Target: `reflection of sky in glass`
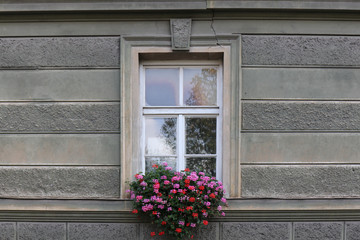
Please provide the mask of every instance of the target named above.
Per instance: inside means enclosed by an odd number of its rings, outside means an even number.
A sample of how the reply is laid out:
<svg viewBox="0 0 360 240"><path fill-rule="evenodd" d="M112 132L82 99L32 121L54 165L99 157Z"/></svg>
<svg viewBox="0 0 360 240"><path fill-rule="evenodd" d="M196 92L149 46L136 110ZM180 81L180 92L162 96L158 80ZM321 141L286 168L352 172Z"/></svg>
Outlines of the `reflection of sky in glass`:
<svg viewBox="0 0 360 240"><path fill-rule="evenodd" d="M212 105L216 105L216 96L217 70L214 68L184 68L184 105L197 106L202 105L206 105L210 106Z"/></svg>
<svg viewBox="0 0 360 240"><path fill-rule="evenodd" d="M175 155L176 153L176 118L145 118L145 154L148 155L158 156Z"/></svg>
<svg viewBox="0 0 360 240"><path fill-rule="evenodd" d="M175 106L179 105L179 69L175 68L165 68L161 69L157 68L149 68L145 70L145 90L146 106Z"/></svg>
<svg viewBox="0 0 360 240"><path fill-rule="evenodd" d="M216 154L216 118L199 118L187 117L185 121L186 121L186 154Z"/></svg>

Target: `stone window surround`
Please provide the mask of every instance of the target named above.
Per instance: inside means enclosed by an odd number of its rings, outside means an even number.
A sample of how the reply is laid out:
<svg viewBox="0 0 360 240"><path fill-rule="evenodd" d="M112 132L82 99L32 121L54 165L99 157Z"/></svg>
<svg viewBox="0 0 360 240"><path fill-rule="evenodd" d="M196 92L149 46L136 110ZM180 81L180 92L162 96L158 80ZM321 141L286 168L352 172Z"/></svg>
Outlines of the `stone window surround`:
<svg viewBox="0 0 360 240"><path fill-rule="evenodd" d="M140 93L140 80L139 76L140 58L143 56L151 56L156 53L167 53L174 58L179 52L173 52L170 47L144 47L132 46L130 51L122 58L121 94L121 160L120 158L121 166L121 194L120 198L126 198L127 181L131 181L136 173L141 171L139 138L141 137L140 126L141 114L138 93ZM235 78L231 78L230 66L231 62L230 54L231 46L213 46L211 47L191 47L189 52L190 56L197 57L204 53L213 53L218 54L222 57L223 69L223 104L222 141L222 173L224 185L228 192L228 197L240 197L240 165L237 158L231 155L231 147L239 146L239 140L233 138L231 133L235 130L234 124L236 124L233 119L240 119L233 115L238 114L231 111L231 95L233 82ZM240 105L240 101L236 104Z"/></svg>

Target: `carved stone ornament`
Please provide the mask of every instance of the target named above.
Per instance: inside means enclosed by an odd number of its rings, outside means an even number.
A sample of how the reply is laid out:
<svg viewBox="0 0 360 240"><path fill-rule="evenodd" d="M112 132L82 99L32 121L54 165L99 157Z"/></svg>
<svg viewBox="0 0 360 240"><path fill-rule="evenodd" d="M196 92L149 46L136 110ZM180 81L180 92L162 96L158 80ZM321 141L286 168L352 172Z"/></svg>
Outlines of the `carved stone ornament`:
<svg viewBox="0 0 360 240"><path fill-rule="evenodd" d="M172 39L172 49L175 50L189 50L190 46L191 26L191 19L170 19L170 23Z"/></svg>

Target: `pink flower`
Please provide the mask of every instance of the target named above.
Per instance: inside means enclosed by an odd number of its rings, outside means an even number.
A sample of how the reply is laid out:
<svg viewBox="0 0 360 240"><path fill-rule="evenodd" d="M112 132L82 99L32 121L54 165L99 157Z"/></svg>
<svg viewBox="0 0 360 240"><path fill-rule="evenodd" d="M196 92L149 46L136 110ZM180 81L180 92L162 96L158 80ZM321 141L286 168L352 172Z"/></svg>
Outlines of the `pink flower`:
<svg viewBox="0 0 360 240"><path fill-rule="evenodd" d="M137 174L136 173L135 178L139 180L139 179L143 179L143 176L139 174Z"/></svg>
<svg viewBox="0 0 360 240"><path fill-rule="evenodd" d="M139 195L137 196L136 197L137 202L140 202L138 201L142 200L143 196Z"/></svg>
<svg viewBox="0 0 360 240"><path fill-rule="evenodd" d="M161 175L161 179L167 179L167 176L163 175L162 177Z"/></svg>
<svg viewBox="0 0 360 240"><path fill-rule="evenodd" d="M219 205L217 208L218 211L221 211L222 210L222 206Z"/></svg>
<svg viewBox="0 0 360 240"><path fill-rule="evenodd" d="M185 224L184 221L179 221L179 225L184 225Z"/></svg>
<svg viewBox="0 0 360 240"><path fill-rule="evenodd" d="M167 170L171 171L172 169L172 167L166 167L165 170Z"/></svg>
<svg viewBox="0 0 360 240"><path fill-rule="evenodd" d="M164 182L165 186L166 185L170 184L170 181L166 180Z"/></svg>
<svg viewBox="0 0 360 240"><path fill-rule="evenodd" d="M196 224L195 223L191 223L190 226L194 228L195 226L196 228Z"/></svg>
<svg viewBox="0 0 360 240"><path fill-rule="evenodd" d="M167 210L168 211L172 211L172 207L168 207Z"/></svg>
<svg viewBox="0 0 360 240"><path fill-rule="evenodd" d="M140 183L140 186L147 186L147 183L144 181Z"/></svg>
<svg viewBox="0 0 360 240"><path fill-rule="evenodd" d="M175 188L179 188L181 186L178 184L174 184L173 187Z"/></svg>
<svg viewBox="0 0 360 240"><path fill-rule="evenodd" d="M205 202L205 204L208 208L211 204L210 202Z"/></svg>
<svg viewBox="0 0 360 240"><path fill-rule="evenodd" d="M220 213L222 214L220 215L225 216L225 213L223 212Z"/></svg>
<svg viewBox="0 0 360 240"><path fill-rule="evenodd" d="M167 162L163 162L162 164L165 168L166 166L167 168L168 164Z"/></svg>
<svg viewBox="0 0 360 240"><path fill-rule="evenodd" d="M221 198L221 201L224 203L226 203L226 199L225 198Z"/></svg>

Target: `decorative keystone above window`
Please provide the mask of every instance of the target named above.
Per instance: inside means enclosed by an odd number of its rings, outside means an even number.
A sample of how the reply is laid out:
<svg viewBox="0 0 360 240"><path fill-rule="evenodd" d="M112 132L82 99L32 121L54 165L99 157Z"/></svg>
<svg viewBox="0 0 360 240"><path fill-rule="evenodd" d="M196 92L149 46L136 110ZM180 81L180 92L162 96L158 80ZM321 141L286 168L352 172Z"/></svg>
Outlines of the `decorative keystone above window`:
<svg viewBox="0 0 360 240"><path fill-rule="evenodd" d="M170 19L170 24L172 39L172 49L175 50L189 50L190 46L191 26L191 19Z"/></svg>

